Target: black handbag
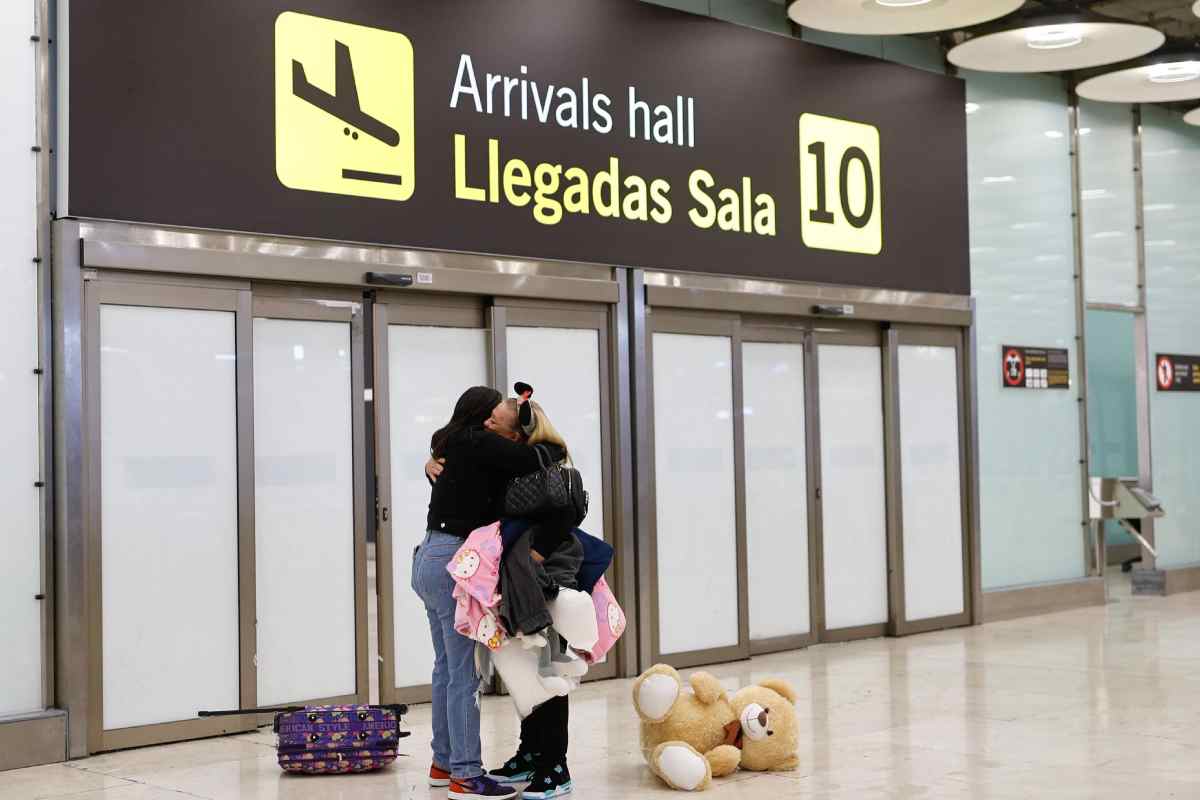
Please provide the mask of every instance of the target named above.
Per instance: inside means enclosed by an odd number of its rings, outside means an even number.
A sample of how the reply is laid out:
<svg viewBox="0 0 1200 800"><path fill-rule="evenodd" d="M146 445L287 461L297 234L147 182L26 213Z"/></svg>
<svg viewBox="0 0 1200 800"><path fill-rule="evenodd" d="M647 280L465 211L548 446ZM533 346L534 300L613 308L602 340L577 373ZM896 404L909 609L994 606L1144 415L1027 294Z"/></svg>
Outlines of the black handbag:
<svg viewBox="0 0 1200 800"><path fill-rule="evenodd" d="M582 478L578 470L552 461L545 449L539 445L533 446L541 467L538 471L511 480L506 491L505 504L505 514L514 517L535 517L572 506L578 518L576 524L586 516L588 501L587 493L583 488Z"/></svg>

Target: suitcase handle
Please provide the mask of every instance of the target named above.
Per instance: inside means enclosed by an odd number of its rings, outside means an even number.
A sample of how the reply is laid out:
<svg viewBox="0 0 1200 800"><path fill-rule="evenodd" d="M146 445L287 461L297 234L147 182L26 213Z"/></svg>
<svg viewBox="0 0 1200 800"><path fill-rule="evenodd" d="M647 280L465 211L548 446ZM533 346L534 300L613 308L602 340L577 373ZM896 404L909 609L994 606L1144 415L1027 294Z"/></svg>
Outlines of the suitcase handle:
<svg viewBox="0 0 1200 800"><path fill-rule="evenodd" d="M241 709L210 711L203 710L198 712L198 717L205 718L227 716L279 713L288 713L304 711L306 707L300 706L288 706L286 707L256 708L252 709Z"/></svg>

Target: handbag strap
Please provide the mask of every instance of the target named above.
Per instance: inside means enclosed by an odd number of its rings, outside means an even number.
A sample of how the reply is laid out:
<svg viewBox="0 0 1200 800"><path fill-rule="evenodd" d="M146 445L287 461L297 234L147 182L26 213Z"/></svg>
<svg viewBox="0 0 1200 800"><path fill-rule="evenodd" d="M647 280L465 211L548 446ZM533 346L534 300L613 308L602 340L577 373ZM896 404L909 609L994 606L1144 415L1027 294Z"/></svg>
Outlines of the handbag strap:
<svg viewBox="0 0 1200 800"><path fill-rule="evenodd" d="M548 470L553 464L548 453L545 450L541 443L533 445L533 448L538 459L541 470Z"/></svg>

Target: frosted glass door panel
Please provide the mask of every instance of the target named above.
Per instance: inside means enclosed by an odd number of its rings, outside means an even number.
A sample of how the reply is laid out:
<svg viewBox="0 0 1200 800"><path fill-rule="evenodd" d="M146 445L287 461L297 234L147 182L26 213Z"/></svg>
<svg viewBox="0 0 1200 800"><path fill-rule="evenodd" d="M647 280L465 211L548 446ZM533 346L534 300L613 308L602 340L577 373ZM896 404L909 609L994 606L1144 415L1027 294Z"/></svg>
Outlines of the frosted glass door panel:
<svg viewBox="0 0 1200 800"><path fill-rule="evenodd" d="M746 461L746 498L750 637L754 640L803 635L810 631L808 520L806 455L804 347L800 344L747 342L743 346L743 377Z"/></svg>
<svg viewBox="0 0 1200 800"><path fill-rule="evenodd" d="M603 473L599 331L594 329L510 327L507 334L508 370L509 384L522 380L535 388L534 397L566 440L574 463L581 473L590 498L588 515L580 527L598 537L604 538Z"/></svg>
<svg viewBox="0 0 1200 800"><path fill-rule="evenodd" d="M961 614L965 610L962 518L957 355L954 347L906 346L899 347L900 442L902 486L905 617L911 621Z"/></svg>
<svg viewBox="0 0 1200 800"><path fill-rule="evenodd" d="M430 684L434 656L426 610L411 588L413 550L425 537L430 488L423 471L432 434L447 422L460 395L469 387L488 384L488 334L485 330L418 326L390 325L388 331L390 447L393 543L395 688Z"/></svg>
<svg viewBox="0 0 1200 800"><path fill-rule="evenodd" d="M668 654L739 645L732 375L732 343L729 337L656 333L653 339L655 465L660 652Z"/></svg>
<svg viewBox="0 0 1200 800"><path fill-rule="evenodd" d="M353 441L350 324L345 322L254 319L254 351L255 508L258 698L259 705L280 705L352 694L356 691ZM321 647L313 647L313 631L320 631Z"/></svg>
<svg viewBox="0 0 1200 800"><path fill-rule="evenodd" d="M0 298L0 555L0 654L0 716L40 711L45 707L42 692L42 614L46 603L33 599L42 589L42 524L39 504L44 495L30 485L53 467L53 453L48 453L46 466L39 464L39 378L31 368L38 363L38 267L31 266L30 257L38 251L38 157L31 152L32 121L38 117L36 63L27 47L14 47L15 37L32 32L32 9L27 3L0 3L0 28L9 44L0 48L0 70L4 115L10 122L0 127L0 175L5 176L5 189L0 194L0 265L4 288Z"/></svg>
<svg viewBox="0 0 1200 800"><path fill-rule="evenodd" d="M872 346L822 345L819 349L820 366L819 379L823 508L823 527L826 629L832 630L886 622L888 617L885 475L880 348Z"/></svg>
<svg viewBox="0 0 1200 800"><path fill-rule="evenodd" d="M39 379L31 368L39 362L37 331L38 292L37 268L28 268L28 254L36 251L35 187L37 183L24 125L10 123L0 135L0 171L12 177L12 186L0 195L0 251L3 255L4 292L0 296L0 527L0 653L4 654L0 671L0 716L41 711L44 707L42 692L42 615L45 604L33 598L42 591L41 518L39 503L43 494L30 486L44 471L39 462ZM24 118L15 98L29 96L29 114L32 110L32 59L10 46L0 56L7 69L3 74L11 80L5 104L13 118ZM0 26L6 32L25 28L27 9L18 4L0 10L0 16L11 18L11 27ZM30 82L27 87L20 79L28 73Z"/></svg>
<svg viewBox="0 0 1200 800"><path fill-rule="evenodd" d="M196 718L197 709L236 708L239 700L238 547L235 321L233 312L106 306L100 308L101 577L103 642L103 727L113 729Z"/></svg>

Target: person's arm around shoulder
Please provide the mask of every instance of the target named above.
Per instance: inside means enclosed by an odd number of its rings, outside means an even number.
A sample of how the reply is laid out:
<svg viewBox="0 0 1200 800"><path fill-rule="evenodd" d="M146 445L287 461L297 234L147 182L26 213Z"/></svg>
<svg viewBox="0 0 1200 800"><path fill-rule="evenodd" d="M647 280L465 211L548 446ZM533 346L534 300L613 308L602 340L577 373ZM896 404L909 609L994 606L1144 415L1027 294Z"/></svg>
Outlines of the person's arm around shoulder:
<svg viewBox="0 0 1200 800"><path fill-rule="evenodd" d="M542 466L535 449L526 445L513 442L497 434L485 431L478 434L475 441L475 454L485 467L510 478L528 474L536 471Z"/></svg>

